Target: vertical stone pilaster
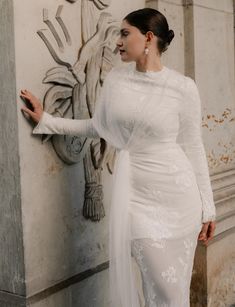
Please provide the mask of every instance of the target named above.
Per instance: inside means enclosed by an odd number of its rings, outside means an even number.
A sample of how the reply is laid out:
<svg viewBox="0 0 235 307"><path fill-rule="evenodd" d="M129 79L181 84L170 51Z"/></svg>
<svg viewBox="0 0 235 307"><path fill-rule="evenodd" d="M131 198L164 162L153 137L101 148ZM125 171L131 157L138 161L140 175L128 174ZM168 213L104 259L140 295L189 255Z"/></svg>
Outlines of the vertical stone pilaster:
<svg viewBox="0 0 235 307"><path fill-rule="evenodd" d="M194 35L194 10L193 1L191 0L184 0L183 2L184 22L184 47L185 67L185 73L186 75L192 77L194 80L195 76L195 56Z"/></svg>
<svg viewBox="0 0 235 307"><path fill-rule="evenodd" d="M25 296L23 237L21 210L20 187L20 176L19 157L18 134L16 95L15 65L14 32L13 0L1 0L0 3L0 63L0 121L0 212L0 251L1 255L0 260L0 306L24 306Z"/></svg>

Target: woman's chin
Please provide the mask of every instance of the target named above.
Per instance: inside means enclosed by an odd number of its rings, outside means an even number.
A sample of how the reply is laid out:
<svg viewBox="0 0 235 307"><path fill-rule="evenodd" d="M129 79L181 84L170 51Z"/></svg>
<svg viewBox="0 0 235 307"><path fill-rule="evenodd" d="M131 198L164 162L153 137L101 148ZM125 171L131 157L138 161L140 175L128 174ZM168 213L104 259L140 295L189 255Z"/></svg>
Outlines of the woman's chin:
<svg viewBox="0 0 235 307"><path fill-rule="evenodd" d="M125 56L122 55L121 58L122 61L125 62L130 62L131 60L129 57Z"/></svg>

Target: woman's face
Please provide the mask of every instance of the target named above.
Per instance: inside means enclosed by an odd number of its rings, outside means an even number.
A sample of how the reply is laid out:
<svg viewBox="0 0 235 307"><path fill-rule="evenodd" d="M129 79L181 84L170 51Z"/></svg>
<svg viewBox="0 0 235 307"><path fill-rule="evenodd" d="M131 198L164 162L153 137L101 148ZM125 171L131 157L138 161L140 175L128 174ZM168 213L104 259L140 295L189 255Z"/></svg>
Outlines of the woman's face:
<svg viewBox="0 0 235 307"><path fill-rule="evenodd" d="M125 20L123 20L121 26L120 32L120 36L116 43L116 44L119 49L121 57L121 60L125 62L136 61L141 58L144 54L144 50L146 46L146 36L141 33L137 27L133 26L132 26Z"/></svg>

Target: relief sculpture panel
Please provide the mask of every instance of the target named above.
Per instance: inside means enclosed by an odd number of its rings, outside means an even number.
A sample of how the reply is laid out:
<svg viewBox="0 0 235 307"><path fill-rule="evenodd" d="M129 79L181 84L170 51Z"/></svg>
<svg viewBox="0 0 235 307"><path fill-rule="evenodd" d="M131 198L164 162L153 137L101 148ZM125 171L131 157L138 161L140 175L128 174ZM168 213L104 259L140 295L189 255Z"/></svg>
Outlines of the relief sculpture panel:
<svg viewBox="0 0 235 307"><path fill-rule="evenodd" d="M96 101L106 75L111 69L117 60L117 56L118 50L115 43L119 33L119 22L113 18L111 14L105 10L110 4L110 0L81 0L81 32L82 44L78 51L78 56L76 59L66 58L66 49L70 48L74 48L72 36L66 25L66 19L63 15L63 5L59 5L55 14L55 18L49 18L49 13L47 8L43 8L43 21L46 25L48 29L39 29L37 33L43 42L57 66L50 68L45 74L44 83L51 85L44 95L43 104L44 110L54 116L59 117L78 119L87 119L92 117L94 113ZM105 216L103 201L103 188L101 182L102 170L104 166L108 168L109 173L112 174L115 161L115 156L116 152L114 148L106 143L105 139L94 139L76 136L58 135L43 135L43 142L51 141L58 156L67 164L73 164L82 161L84 166L85 178L85 191L83 209L83 216L92 221L98 221ZM66 0L72 3L78 2L75 0Z"/></svg>

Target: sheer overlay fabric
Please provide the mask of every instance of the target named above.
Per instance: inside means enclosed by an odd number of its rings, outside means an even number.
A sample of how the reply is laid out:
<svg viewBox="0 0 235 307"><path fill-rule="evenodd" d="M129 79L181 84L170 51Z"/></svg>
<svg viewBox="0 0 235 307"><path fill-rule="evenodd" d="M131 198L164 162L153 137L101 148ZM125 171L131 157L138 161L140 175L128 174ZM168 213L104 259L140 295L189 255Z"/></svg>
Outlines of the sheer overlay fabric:
<svg viewBox="0 0 235 307"><path fill-rule="evenodd" d="M190 307L190 296L189 296L191 277L195 250L197 242L198 231L196 231L183 238L165 240L163 245L161 241L148 238L140 238L131 240L132 254L140 268L142 280L141 289L136 283L136 287L142 291L145 299L141 304L141 306L148 307ZM138 300L141 302L141 295Z"/></svg>
<svg viewBox="0 0 235 307"><path fill-rule="evenodd" d="M140 307L141 303L133 269L131 255L137 260L141 273L146 307L180 306L189 307L189 290L193 259L197 238L203 222L214 220L216 215L206 156L201 133L201 102L196 84L192 79L164 66L160 72L140 72L136 70L134 62L112 69L107 76L96 104L96 108L93 118L86 120L74 120L54 118L45 112L32 133L53 133L83 135L90 137L102 137L110 144L117 148L118 153L114 168L110 216L109 220L110 294L110 307Z"/></svg>

